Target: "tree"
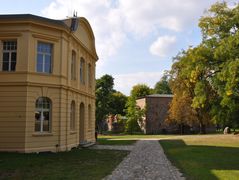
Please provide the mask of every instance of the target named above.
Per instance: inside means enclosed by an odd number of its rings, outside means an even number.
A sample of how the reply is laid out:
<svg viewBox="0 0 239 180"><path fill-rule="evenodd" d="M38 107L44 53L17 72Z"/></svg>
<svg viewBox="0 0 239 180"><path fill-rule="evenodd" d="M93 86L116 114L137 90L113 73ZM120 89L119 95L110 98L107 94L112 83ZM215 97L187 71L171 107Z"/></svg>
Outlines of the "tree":
<svg viewBox="0 0 239 180"><path fill-rule="evenodd" d="M123 94L113 89L114 85L114 78L110 75L107 75L107 74L96 80L96 125L97 129L101 132L103 130L104 122L108 115L112 114L114 115L118 114L125 115L125 108L127 100L127 97Z"/></svg>
<svg viewBox="0 0 239 180"><path fill-rule="evenodd" d="M138 84L134 86L132 87L134 88L132 88L130 96L135 98L136 99L143 97L147 95L152 94L152 92L150 88L151 87L149 87L145 84Z"/></svg>
<svg viewBox="0 0 239 180"><path fill-rule="evenodd" d="M141 131L140 127L139 126L138 121L140 121L144 115L144 109L140 109L136 104L136 99L143 97L152 93L151 89L146 85L144 84L140 84L133 86L130 96L128 99L126 106L126 113L127 119L126 126L125 128L126 132L130 132L131 134L134 132Z"/></svg>
<svg viewBox="0 0 239 180"><path fill-rule="evenodd" d="M103 127L103 122L108 114L112 111L110 104L110 100L113 92L114 92L113 88L114 84L114 80L112 76L106 74L99 79L96 80L96 126L99 131L102 131Z"/></svg>
<svg viewBox="0 0 239 180"><path fill-rule="evenodd" d="M120 92L116 91L117 92L113 92L111 95L110 100L111 113L114 114L119 114L124 116L125 114L125 108L127 101L127 96L126 96Z"/></svg>
<svg viewBox="0 0 239 180"><path fill-rule="evenodd" d="M209 123L209 113L210 105L209 103L213 93L210 87L210 83L211 71L210 67L207 67L207 63L213 60L211 56L210 49L200 44L198 47L188 49L187 51L184 51L180 54L174 59L175 61L172 67L171 74L172 79L170 84L174 95L174 99L179 99L183 97L187 99L187 101L175 101L170 113L175 114L173 111L178 109L173 106L178 106L177 102L178 103L187 102L191 102L191 108L187 108L192 111L191 114L196 112L197 121L200 127L200 133L205 133L205 125ZM180 121L181 117L179 115L178 120ZM193 117L192 121L196 120ZM188 104L185 104L186 107Z"/></svg>
<svg viewBox="0 0 239 180"><path fill-rule="evenodd" d="M137 107L136 103L136 99L134 97L130 96L128 99L126 106L127 108L126 113L127 119L125 129L125 131L132 134L134 132L140 132L141 130L139 126L138 121L142 119L141 118L145 115L143 115L143 110L141 110L141 109Z"/></svg>
<svg viewBox="0 0 239 180"><path fill-rule="evenodd" d="M169 86L169 75L165 74L160 80L160 81L155 84L154 89L154 93L159 94L172 94L172 92Z"/></svg>
<svg viewBox="0 0 239 180"><path fill-rule="evenodd" d="M169 114L169 118L167 120L168 123L171 124L176 124L180 125L180 134L184 134L184 127L185 125L194 126L197 122L197 118L195 110L191 107L192 100L189 96L185 95L181 95L179 96L175 96L172 101L170 105L170 109L168 110L172 113Z"/></svg>
<svg viewBox="0 0 239 180"><path fill-rule="evenodd" d="M208 15L201 18L199 25L201 27L203 35L203 42L214 50L213 55L215 59L214 67L215 75L212 79L212 83L211 84L213 88L217 92L218 98L214 103L211 112L214 121L221 124L225 127L226 126L233 126L235 127L239 125L238 119L239 113L239 84L238 86L239 78L239 38L239 34L238 30L239 26L239 7L238 3L235 7L231 8L228 7L226 2L214 4L208 11Z"/></svg>
<svg viewBox="0 0 239 180"><path fill-rule="evenodd" d="M234 8L229 8L225 2L215 4L208 10L207 14L200 19L199 24L202 31L203 39L202 43L196 47L183 51L180 55L176 57L171 72L172 80L171 87L174 94L174 99L186 98L185 104L191 103L191 107L193 111L196 111L197 120L199 123L201 128L210 121L223 124L223 125L238 126L239 106L239 59L239 34L238 30L239 26L239 7L238 3ZM171 111L179 110L179 101L173 100ZM180 115L175 112L170 112L175 115L180 119Z"/></svg>

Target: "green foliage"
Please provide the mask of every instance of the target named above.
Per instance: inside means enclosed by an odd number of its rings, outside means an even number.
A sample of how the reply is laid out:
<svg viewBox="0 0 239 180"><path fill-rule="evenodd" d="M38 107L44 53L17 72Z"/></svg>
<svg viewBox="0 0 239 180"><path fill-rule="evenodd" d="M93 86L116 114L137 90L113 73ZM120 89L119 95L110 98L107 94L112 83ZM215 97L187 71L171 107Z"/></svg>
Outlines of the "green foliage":
<svg viewBox="0 0 239 180"><path fill-rule="evenodd" d="M135 98L136 99L141 98L147 95L152 94L152 92L150 88L151 87L149 87L145 84L138 84L134 86L132 87L134 88L132 88L130 96Z"/></svg>
<svg viewBox="0 0 239 180"><path fill-rule="evenodd" d="M136 100L134 96L130 96L128 99L127 104L126 103L127 110L126 114L127 118L125 129L125 131L132 134L134 132L139 132L140 130L140 128L138 124L138 120L142 117L139 117L140 111L139 107L138 109L136 105Z"/></svg>
<svg viewBox="0 0 239 180"><path fill-rule="evenodd" d="M200 127L201 127L200 132L203 133L204 131L204 127L208 122L208 110L210 107L209 101L213 94L213 90L209 87L210 81L211 73L210 69L206 67L209 61L213 61L210 52L207 47L201 45L195 48L191 48L186 51L181 52L178 56L174 58L174 63L172 67L171 74L171 78L170 85L174 95L174 99L171 105L170 110L170 117L174 117L172 120L177 122L180 124L182 123L190 125L195 124L195 119ZM186 116L185 120L181 119Z"/></svg>
<svg viewBox="0 0 239 180"><path fill-rule="evenodd" d="M195 97L193 98L192 107L196 109L197 108L204 108L204 107L207 102L207 94L205 92L206 86L205 88L205 83L202 81L198 81L200 82L197 82L194 89Z"/></svg>
<svg viewBox="0 0 239 180"><path fill-rule="evenodd" d="M208 10L207 15L202 17L199 22L199 26L201 29L203 36L204 40L210 39L213 40L217 39L220 40L226 37L233 35L238 31L239 13L239 8L238 3L235 8L230 8L228 7L226 2L222 2L224 3L216 3Z"/></svg>
<svg viewBox="0 0 239 180"><path fill-rule="evenodd" d="M151 89L146 85L144 84L139 84L132 87L131 94L126 104L126 112L127 120L125 128L125 131L132 134L133 132L137 132L141 131L140 127L138 122L142 120L142 119L145 115L145 110L138 107L137 107L136 103L136 99L142 97L143 97L152 93Z"/></svg>
<svg viewBox="0 0 239 180"><path fill-rule="evenodd" d="M111 94L110 101L110 106L112 110L111 111L112 114L116 114L125 115L125 107L127 100L127 96L126 96L120 92L116 91L118 92L114 92Z"/></svg>
<svg viewBox="0 0 239 180"><path fill-rule="evenodd" d="M160 80L160 81L155 84L154 89L154 93L157 94L172 94L172 92L169 86L169 77L166 73Z"/></svg>
<svg viewBox="0 0 239 180"><path fill-rule="evenodd" d="M134 118L128 118L127 123L126 121L125 132L132 134L135 132L140 132L141 130L138 123L138 119Z"/></svg>
<svg viewBox="0 0 239 180"><path fill-rule="evenodd" d="M197 118L200 125L205 125L210 121L223 125L235 126L239 125L238 121L239 107L239 34L238 30L239 26L239 7L238 3L234 8L229 8L225 2L215 4L208 10L207 14L200 19L199 24L202 31L203 39L202 43L196 47L187 50L182 52L176 57L170 73L172 78L170 85L175 97L179 99L183 95L189 97L191 102L192 111L196 111ZM176 102L173 106L177 107ZM171 108L175 110L177 108Z"/></svg>
<svg viewBox="0 0 239 180"><path fill-rule="evenodd" d="M112 76L106 74L99 79L96 80L96 124L98 129L100 130L104 127L102 127L102 123L108 114L112 111L110 105L111 96L114 91L113 88L114 84L114 80Z"/></svg>
<svg viewBox="0 0 239 180"><path fill-rule="evenodd" d="M124 109L126 104L127 98L125 95L120 92L115 91L113 88L114 84L114 80L112 76L107 74L96 80L96 124L99 131L103 130L103 122L109 114L120 114L124 115L125 113Z"/></svg>

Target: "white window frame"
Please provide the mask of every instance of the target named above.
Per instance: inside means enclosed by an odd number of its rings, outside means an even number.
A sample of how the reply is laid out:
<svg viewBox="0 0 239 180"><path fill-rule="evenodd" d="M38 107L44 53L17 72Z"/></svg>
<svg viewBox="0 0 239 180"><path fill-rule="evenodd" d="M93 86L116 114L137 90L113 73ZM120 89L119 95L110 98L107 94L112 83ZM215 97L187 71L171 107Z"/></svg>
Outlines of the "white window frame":
<svg viewBox="0 0 239 180"><path fill-rule="evenodd" d="M52 63L53 65L53 44L51 43L38 41L37 44L37 55L36 68L36 72L41 73L46 73L51 74L53 70L52 66L53 67ZM38 49L38 45L41 44L50 45L51 51L50 53L44 52L39 52ZM46 56L50 56L50 63L51 61L50 66L50 72L46 72L45 70L45 66ZM38 71L37 67L38 65L38 54L42 55L43 57L42 62L43 60L42 67L42 71Z"/></svg>
<svg viewBox="0 0 239 180"><path fill-rule="evenodd" d="M12 57L12 53L16 53L16 61L15 63L17 63L17 41L15 40L2 40L1 46L2 52L2 62L1 71L11 72L12 71L16 71L16 64L15 65L15 69L13 70L11 70ZM8 70L3 70L3 66L4 62L3 59L3 55L4 53L8 53L9 54L8 63ZM15 44L16 49L4 50L4 42L14 42Z"/></svg>
<svg viewBox="0 0 239 180"><path fill-rule="evenodd" d="M36 130L35 128L35 132L43 133L46 132L50 132L51 124L51 115L52 107L51 103L52 104L50 99L45 97L40 97L36 100L35 109L38 112L40 112L40 131L36 131ZM46 98L49 104L49 108L45 108L41 107L43 108L36 107L37 105L37 101L41 98L45 99ZM44 125L44 112L48 112L49 114L49 120L48 120L49 122L48 127L49 125L49 129L48 131L44 131L43 127ZM35 122L36 124L36 120L35 118Z"/></svg>

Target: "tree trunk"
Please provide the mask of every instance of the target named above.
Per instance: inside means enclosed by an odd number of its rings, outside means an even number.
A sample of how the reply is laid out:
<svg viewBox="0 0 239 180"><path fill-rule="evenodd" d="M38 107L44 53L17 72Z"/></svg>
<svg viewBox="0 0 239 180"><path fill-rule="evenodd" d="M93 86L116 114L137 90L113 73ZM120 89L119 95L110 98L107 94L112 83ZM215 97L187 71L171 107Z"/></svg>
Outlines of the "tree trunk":
<svg viewBox="0 0 239 180"><path fill-rule="evenodd" d="M184 133L184 124L182 122L180 125L180 134L183 135Z"/></svg>
<svg viewBox="0 0 239 180"><path fill-rule="evenodd" d="M206 129L205 125L201 122L200 123L200 132L198 133L202 134L206 134Z"/></svg>
<svg viewBox="0 0 239 180"><path fill-rule="evenodd" d="M206 134L206 130L205 126L203 122L203 118L201 113L200 110L197 110L197 114L199 122L199 134Z"/></svg>

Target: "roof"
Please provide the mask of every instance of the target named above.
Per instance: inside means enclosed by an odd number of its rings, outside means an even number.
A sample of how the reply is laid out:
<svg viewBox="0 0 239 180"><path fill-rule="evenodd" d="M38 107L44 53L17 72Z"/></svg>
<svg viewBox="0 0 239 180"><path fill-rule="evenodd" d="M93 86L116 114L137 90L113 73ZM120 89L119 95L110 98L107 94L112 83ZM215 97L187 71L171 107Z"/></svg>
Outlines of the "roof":
<svg viewBox="0 0 239 180"><path fill-rule="evenodd" d="M138 99L151 98L173 98L173 95L171 94L150 94L152 95L147 95L143 97L139 97Z"/></svg>
<svg viewBox="0 0 239 180"><path fill-rule="evenodd" d="M64 28L69 29L69 27L61 20L56 20L43 17L30 14L3 14L5 15L0 15L0 21L4 21L4 20L8 21L11 20L16 21L14 20L23 21L36 21L44 23L48 23L53 25L60 26Z"/></svg>
<svg viewBox="0 0 239 180"><path fill-rule="evenodd" d="M171 94L154 94L150 95L145 96L147 97L173 97L173 95Z"/></svg>
<svg viewBox="0 0 239 180"><path fill-rule="evenodd" d="M27 23L40 24L44 26L47 26L66 31L69 33L71 33L72 32L71 27L71 23L69 24L68 25L67 20L70 20L74 17L67 19L59 20L51 19L35 15L29 14L0 14L0 24L10 23L11 24L18 22L21 23ZM88 29L89 34L90 33L93 43L93 49L91 53L97 61L98 57L95 48L95 39L92 28L91 27L87 19L83 17L77 17L78 21L84 23ZM85 47L89 50L91 48Z"/></svg>

